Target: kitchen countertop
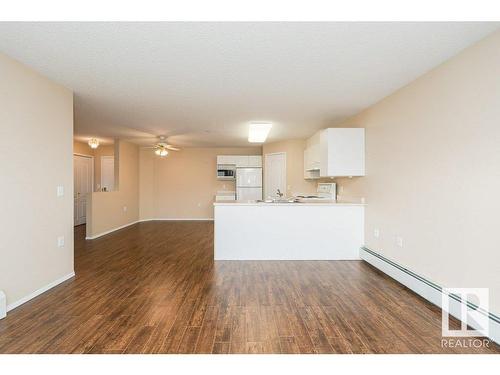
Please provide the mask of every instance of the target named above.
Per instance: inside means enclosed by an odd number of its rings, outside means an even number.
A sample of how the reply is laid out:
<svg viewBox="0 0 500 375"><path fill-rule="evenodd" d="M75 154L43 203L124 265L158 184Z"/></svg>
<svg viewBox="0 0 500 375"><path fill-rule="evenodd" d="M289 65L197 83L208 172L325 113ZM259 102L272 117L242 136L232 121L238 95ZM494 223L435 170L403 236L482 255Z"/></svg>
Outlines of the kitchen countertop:
<svg viewBox="0 0 500 375"><path fill-rule="evenodd" d="M324 201L313 201L290 203L271 203L251 201L224 201L220 202L214 202L214 206L365 206L365 203L355 202L350 202Z"/></svg>
<svg viewBox="0 0 500 375"><path fill-rule="evenodd" d="M269 203L249 201L218 202L214 204L214 260L359 260L359 249L364 242L364 217L365 205L356 200L339 202L319 200L314 202L294 203Z"/></svg>

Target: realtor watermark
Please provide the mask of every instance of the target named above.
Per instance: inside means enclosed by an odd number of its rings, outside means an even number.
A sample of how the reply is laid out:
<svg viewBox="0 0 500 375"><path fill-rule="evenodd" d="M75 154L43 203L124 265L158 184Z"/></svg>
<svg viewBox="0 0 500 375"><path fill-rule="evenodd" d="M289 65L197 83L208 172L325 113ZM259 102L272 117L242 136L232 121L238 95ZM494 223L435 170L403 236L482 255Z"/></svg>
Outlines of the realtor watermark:
<svg viewBox="0 0 500 375"><path fill-rule="evenodd" d="M441 346L444 348L480 348L489 347L490 342L488 338L489 334L489 288L443 288L442 293L442 335ZM456 317L459 321L459 327L450 327L450 322L454 322L456 326L456 320L450 320L450 316Z"/></svg>

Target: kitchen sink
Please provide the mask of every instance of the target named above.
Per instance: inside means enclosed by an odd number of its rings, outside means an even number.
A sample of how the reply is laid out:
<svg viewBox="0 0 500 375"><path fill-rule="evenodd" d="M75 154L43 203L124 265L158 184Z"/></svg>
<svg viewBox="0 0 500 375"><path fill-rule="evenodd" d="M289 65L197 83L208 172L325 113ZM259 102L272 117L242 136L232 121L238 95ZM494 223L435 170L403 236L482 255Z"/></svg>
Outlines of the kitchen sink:
<svg viewBox="0 0 500 375"><path fill-rule="evenodd" d="M286 199L280 198L282 199L271 199L261 200L257 200L258 203L299 203L297 199L292 198L288 199Z"/></svg>

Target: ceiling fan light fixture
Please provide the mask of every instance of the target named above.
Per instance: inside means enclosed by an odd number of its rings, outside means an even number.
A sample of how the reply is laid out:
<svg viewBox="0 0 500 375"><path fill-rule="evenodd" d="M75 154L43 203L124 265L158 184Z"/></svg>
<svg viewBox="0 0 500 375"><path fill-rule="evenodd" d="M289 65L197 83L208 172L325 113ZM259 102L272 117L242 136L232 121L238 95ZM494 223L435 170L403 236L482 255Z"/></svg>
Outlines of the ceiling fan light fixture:
<svg viewBox="0 0 500 375"><path fill-rule="evenodd" d="M168 151L163 147L159 147L155 150L155 154L161 157L164 157L168 155Z"/></svg>
<svg viewBox="0 0 500 375"><path fill-rule="evenodd" d="M97 149L99 145L99 140L95 138L91 138L88 142L88 145L93 149Z"/></svg>

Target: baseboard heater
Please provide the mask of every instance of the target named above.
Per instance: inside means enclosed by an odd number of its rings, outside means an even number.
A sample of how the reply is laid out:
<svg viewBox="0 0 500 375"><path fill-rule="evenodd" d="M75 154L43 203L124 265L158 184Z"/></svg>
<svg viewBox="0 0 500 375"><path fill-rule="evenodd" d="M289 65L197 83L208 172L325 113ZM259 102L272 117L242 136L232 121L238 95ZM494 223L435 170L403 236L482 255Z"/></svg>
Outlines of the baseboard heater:
<svg viewBox="0 0 500 375"><path fill-rule="evenodd" d="M421 276L366 247L360 248L360 258L407 287L436 306L441 307L442 301L443 288ZM459 296L452 294L448 294L450 301L450 314L461 321L461 306L464 302L470 310L476 310L489 318L489 338L497 343L500 343L500 317L488 311L482 310L476 305L468 301L463 301Z"/></svg>
<svg viewBox="0 0 500 375"><path fill-rule="evenodd" d="M4 292L0 290L0 319L2 319L6 317L7 308L6 301L6 296Z"/></svg>

